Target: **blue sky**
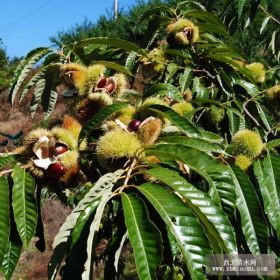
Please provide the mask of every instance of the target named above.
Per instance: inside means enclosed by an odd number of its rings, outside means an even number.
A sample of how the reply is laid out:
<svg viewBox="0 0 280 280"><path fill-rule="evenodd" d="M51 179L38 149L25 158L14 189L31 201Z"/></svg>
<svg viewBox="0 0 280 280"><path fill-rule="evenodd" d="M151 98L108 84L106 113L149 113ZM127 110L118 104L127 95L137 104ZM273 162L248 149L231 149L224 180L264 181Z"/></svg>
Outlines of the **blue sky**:
<svg viewBox="0 0 280 280"><path fill-rule="evenodd" d="M81 23L86 18L92 22L96 22L100 15L106 14L106 11L112 11L114 0L33 0L9 0L5 1L1 1L0 34L7 51L8 56L11 58L15 56L22 56L34 48L41 46L50 46L49 37L56 35L59 30L66 30L73 26L77 23ZM119 8L126 8L132 5L136 1L132 0L119 0Z"/></svg>

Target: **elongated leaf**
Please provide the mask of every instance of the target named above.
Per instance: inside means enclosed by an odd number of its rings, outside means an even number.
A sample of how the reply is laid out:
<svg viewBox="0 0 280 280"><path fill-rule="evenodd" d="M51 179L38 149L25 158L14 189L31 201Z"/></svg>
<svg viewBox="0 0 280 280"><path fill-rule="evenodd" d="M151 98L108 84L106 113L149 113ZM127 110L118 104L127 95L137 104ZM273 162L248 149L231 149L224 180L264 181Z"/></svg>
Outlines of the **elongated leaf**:
<svg viewBox="0 0 280 280"><path fill-rule="evenodd" d="M161 217L177 242L184 259L184 261L187 266L191 279L201 280L206 278L202 270L202 266L206 266L205 255L213 253L209 246L208 241L205 235L203 228L190 208L185 204L173 193L169 190L159 185L151 183L145 183L137 188L150 202Z"/></svg>
<svg viewBox="0 0 280 280"><path fill-rule="evenodd" d="M10 210L9 193L9 186L8 181L6 177L0 177L0 264L2 263L3 257L5 253L6 246L8 242L9 238L10 226L10 222L9 217L10 213L9 208Z"/></svg>
<svg viewBox="0 0 280 280"><path fill-rule="evenodd" d="M153 105L149 107L149 108L154 111L160 115L161 115L169 120L175 125L185 134L190 137L199 137L200 133L198 129L187 119L183 117L174 111L170 108L166 106L160 105Z"/></svg>
<svg viewBox="0 0 280 280"><path fill-rule="evenodd" d="M79 136L79 143L80 143L87 137L88 133L102 124L102 122L108 118L114 113L122 109L127 106L127 104L121 103L118 103L110 105L104 107L89 121L88 122L82 129Z"/></svg>
<svg viewBox="0 0 280 280"><path fill-rule="evenodd" d="M262 196L264 204L264 210L268 217L271 224L276 231L279 239L280 239L280 157L268 153L266 157L263 161L260 160L255 163L254 167L254 171L259 183L260 189Z"/></svg>
<svg viewBox="0 0 280 280"><path fill-rule="evenodd" d="M183 73L179 76L179 82L181 90L182 95L187 90L190 85L191 80L192 76L192 69L190 68L186 68Z"/></svg>
<svg viewBox="0 0 280 280"><path fill-rule="evenodd" d="M32 118L33 118L36 112L38 105L40 101L45 88L46 83L45 79L40 79L42 80L39 80L34 89L32 103L31 101L30 108L31 114Z"/></svg>
<svg viewBox="0 0 280 280"><path fill-rule="evenodd" d="M235 81L237 82L235 83L245 89L248 94L253 97L254 96L258 94L259 92L259 90L257 86L252 83L248 82L244 80L239 79L239 80Z"/></svg>
<svg viewBox="0 0 280 280"><path fill-rule="evenodd" d="M268 16L264 18L262 23L261 26L260 31L260 33L261 35L267 25L270 19L270 16Z"/></svg>
<svg viewBox="0 0 280 280"><path fill-rule="evenodd" d="M209 23L217 30L218 34L221 34L225 36L229 36L229 35L223 24L217 16L212 13L205 11L199 10L201 11L195 10L190 10L185 13L184 14L185 17L194 17L204 21L207 23Z"/></svg>
<svg viewBox="0 0 280 280"><path fill-rule="evenodd" d="M41 59L47 54L51 52L51 50L47 48L38 48L33 54L26 62L25 66L23 68L11 93L10 94L10 99L13 105L13 103L14 99L22 84L29 74L31 69L35 66L37 62Z"/></svg>
<svg viewBox="0 0 280 280"><path fill-rule="evenodd" d="M20 237L24 245L27 246L34 234L36 229L37 219L37 210L36 203L34 195L35 189L35 183L34 178L30 175L23 169L17 165L13 169L12 175L14 184L13 187L13 192L12 201L15 220Z"/></svg>
<svg viewBox="0 0 280 280"><path fill-rule="evenodd" d="M160 143L173 143L182 144L208 153L213 152L223 154L225 153L223 149L218 146L217 144L211 143L203 139L195 138L189 138L177 136L165 136L160 138Z"/></svg>
<svg viewBox="0 0 280 280"><path fill-rule="evenodd" d="M241 219L241 226L247 242L247 244L252 254L259 254L267 252L268 232L268 228L266 222L265 224L264 216L261 209L261 205L256 193L255 189L253 187L251 182L246 174L241 170L238 167L232 166L233 174L233 178L235 182L237 199L237 207L240 213Z"/></svg>
<svg viewBox="0 0 280 280"><path fill-rule="evenodd" d="M237 1L238 3L238 20L240 20L243 13L243 9L245 4L246 4L247 0L239 0Z"/></svg>
<svg viewBox="0 0 280 280"><path fill-rule="evenodd" d="M117 63L109 61L105 61L101 60L103 61L96 61L92 64L102 64L107 68L112 69L116 71L120 72L127 75L128 76L132 76L132 73L125 67Z"/></svg>
<svg viewBox="0 0 280 280"><path fill-rule="evenodd" d="M177 100L182 100L182 95L176 87L168 83L157 83L159 84L154 84L149 87L144 93L143 98L146 98L152 96L157 96L162 97L167 96L170 98Z"/></svg>
<svg viewBox="0 0 280 280"><path fill-rule="evenodd" d="M115 272L118 273L118 267L119 261L121 254L121 252L125 243L125 242L128 237L128 233L126 230L126 232L123 236L120 243L119 248L116 250L114 258L114 264Z"/></svg>
<svg viewBox="0 0 280 280"><path fill-rule="evenodd" d="M58 63L54 63L56 64L52 64L39 68L38 72L29 80L27 84L23 86L21 96L21 100L24 98L31 88L37 84L40 80L44 79L46 75L55 71L58 69L60 64Z"/></svg>
<svg viewBox="0 0 280 280"><path fill-rule="evenodd" d="M96 44L108 46L114 48L118 48L123 49L128 51L132 51L143 55L146 55L146 50L142 49L135 44L131 42L117 38L100 37L97 37L93 38L88 38L80 41L74 45L74 52L78 49L89 45Z"/></svg>
<svg viewBox="0 0 280 280"><path fill-rule="evenodd" d="M94 212L98 206L102 197L99 196L95 198L89 204L81 213L71 233L71 243L70 248L74 248L73 247L78 240L83 229L87 221Z"/></svg>
<svg viewBox="0 0 280 280"><path fill-rule="evenodd" d="M0 154L0 169L13 162L16 160L16 155L14 154Z"/></svg>
<svg viewBox="0 0 280 280"><path fill-rule="evenodd" d="M93 277L93 261L96 244L96 236L99 230L101 221L105 207L109 200L111 199L112 195L112 189L114 185L112 185L111 188L107 188L105 192L103 192L103 194L100 200L100 202L96 210L96 212L94 218L90 227L90 229L87 242L87 258L84 267L84 271L82 274L82 280L86 280L94 278Z"/></svg>
<svg viewBox="0 0 280 280"><path fill-rule="evenodd" d="M192 92L196 94L196 98L199 99L208 99L209 97L209 90L203 85L198 77L195 77L193 81L193 85Z"/></svg>
<svg viewBox="0 0 280 280"><path fill-rule="evenodd" d="M122 203L124 211L125 221L127 227L129 239L132 246L139 279L148 280L155 279L155 272L157 267L161 262L162 250L161 237L160 233L156 227L149 218L145 203L135 196L136 195L122 193Z"/></svg>
<svg viewBox="0 0 280 280"><path fill-rule="evenodd" d="M149 174L153 176L170 187L176 192L180 194L199 219L204 226L206 234L223 249L225 253L236 254L238 253L236 242L235 234L226 214L216 205L208 194L203 192L196 188L188 182L175 171L165 168L155 168L145 171Z"/></svg>
<svg viewBox="0 0 280 280"><path fill-rule="evenodd" d="M58 95L56 91L51 91L49 95L49 97L48 104L45 104L47 105L42 107L46 107L44 114L44 117L45 119L49 117L53 111L55 107L57 100Z"/></svg>
<svg viewBox="0 0 280 280"><path fill-rule="evenodd" d="M266 147L269 151L274 148L277 147L279 147L280 145L280 139L276 139L272 140L266 143ZM1 157L0 159L1 161Z"/></svg>
<svg viewBox="0 0 280 280"><path fill-rule="evenodd" d="M5 253L2 264L2 269L4 273L5 277L6 280L10 280L18 261L21 253L21 246L11 242L7 242L6 245Z"/></svg>
<svg viewBox="0 0 280 280"><path fill-rule="evenodd" d="M219 161L215 159L209 155L203 152L193 148L179 144L157 144L152 147L148 150L146 152L147 155L151 154L167 156L174 159L181 161L186 164L189 168L193 170L202 176L209 184L210 188L213 188L218 194L224 208L228 215L232 215L235 208L235 194L234 183L231 172L230 168Z"/></svg>
<svg viewBox="0 0 280 280"><path fill-rule="evenodd" d="M86 216L88 217L85 210L87 206L89 206L91 202L99 200L107 189L111 189L119 178L123 172L123 170L118 170L113 173L108 173L101 177L95 184L92 188L73 210L71 214L67 217L65 222L64 222L54 240L53 245L54 252L51 258L48 268L48 275L49 279L54 280L58 271L60 265L63 259L65 252L67 248L67 243L71 234L71 233L79 218L81 222L82 222L87 221L82 217ZM82 229L81 223L76 226ZM74 231L77 233L77 229Z"/></svg>

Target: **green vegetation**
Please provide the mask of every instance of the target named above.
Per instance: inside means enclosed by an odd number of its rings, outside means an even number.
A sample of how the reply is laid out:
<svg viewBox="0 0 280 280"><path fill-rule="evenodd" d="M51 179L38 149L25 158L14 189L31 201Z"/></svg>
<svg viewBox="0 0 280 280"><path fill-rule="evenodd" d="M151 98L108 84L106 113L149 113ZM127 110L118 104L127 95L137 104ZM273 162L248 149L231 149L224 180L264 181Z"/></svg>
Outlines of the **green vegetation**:
<svg viewBox="0 0 280 280"><path fill-rule="evenodd" d="M10 99L12 103L32 93L30 111L33 117L41 106L46 121L53 114L59 94L56 89L62 86L68 113L62 122L54 125L43 122L44 129L36 128L23 138L16 150L0 155L0 257L1 269L6 279L10 279L23 249L27 247L33 237L38 237L37 248L42 251L44 240L40 204L42 190L47 189L73 208L54 239L53 252L48 268L48 279L54 279L60 274L62 279L93 279L97 266L104 265L104 279L186 279L199 280L206 279L205 269L209 269L206 258L207 254L274 254L279 267L280 217L280 202L279 108L278 99L279 70L276 65L278 48L274 43L264 50L271 56L263 61L256 60L258 54L247 57L236 40L248 22L263 15L268 16L266 4L238 0L229 2L225 11L222 0L203 5L194 1L174 1L158 4L138 5L129 13L120 16L116 23L120 25L113 31L113 20L102 18L96 26L88 26L87 32L101 30L101 22L110 29L112 37L105 37L100 33L83 34L86 25L71 32L59 35L57 52L49 48L38 48L32 51L22 60L14 74L10 87ZM277 19L270 17L271 24L259 26L260 29L279 27ZM123 251L132 250L134 261ZM137 16L137 26L127 23ZM280 277L276 269L275 278Z"/></svg>

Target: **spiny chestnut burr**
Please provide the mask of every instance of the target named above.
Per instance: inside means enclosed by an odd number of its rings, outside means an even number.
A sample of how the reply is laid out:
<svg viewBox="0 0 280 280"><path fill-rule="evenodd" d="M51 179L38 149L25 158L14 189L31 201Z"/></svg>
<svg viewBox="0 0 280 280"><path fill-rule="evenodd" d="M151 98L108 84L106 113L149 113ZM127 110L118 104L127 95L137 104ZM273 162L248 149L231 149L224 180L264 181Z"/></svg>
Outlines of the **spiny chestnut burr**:
<svg viewBox="0 0 280 280"><path fill-rule="evenodd" d="M128 125L129 132L130 131L137 131L141 123L141 121L136 119L133 119Z"/></svg>
<svg viewBox="0 0 280 280"><path fill-rule="evenodd" d="M52 178L57 179L63 175L64 175L65 171L65 169L63 165L57 162L56 162L52 164L51 164L47 170L47 176Z"/></svg>

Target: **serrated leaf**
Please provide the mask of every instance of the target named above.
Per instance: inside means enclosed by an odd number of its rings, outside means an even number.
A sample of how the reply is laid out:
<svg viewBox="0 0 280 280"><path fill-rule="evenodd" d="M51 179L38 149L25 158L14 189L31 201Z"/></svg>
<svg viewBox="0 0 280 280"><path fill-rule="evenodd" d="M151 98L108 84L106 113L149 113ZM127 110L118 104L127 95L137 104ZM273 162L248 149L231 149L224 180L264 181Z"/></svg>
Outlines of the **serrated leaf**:
<svg viewBox="0 0 280 280"><path fill-rule="evenodd" d="M12 91L11 93L10 91L10 99L13 105L13 103L14 99L20 88L25 79L27 78L30 73L30 72L35 65L40 60L46 55L52 51L48 48L39 48L33 53L34 54L27 59L29 60L26 60L26 63L22 70Z"/></svg>
<svg viewBox="0 0 280 280"><path fill-rule="evenodd" d="M7 242L6 245L5 253L2 264L2 271L4 272L5 278L6 280L10 280L14 271L20 256L21 252L21 246L11 242Z"/></svg>
<svg viewBox="0 0 280 280"><path fill-rule="evenodd" d="M168 189L156 184L150 183L145 183L137 188L149 201L158 213L176 240L182 254L189 273L192 280L201 280L206 278L202 270L203 266L207 267L206 263L205 256L212 253L211 249L203 229L201 225L196 217L186 204L181 201L179 197L178 197Z"/></svg>
<svg viewBox="0 0 280 280"><path fill-rule="evenodd" d="M187 119L183 117L174 111L170 108L166 106L160 105L153 105L148 108L150 109L161 115L166 118L170 121L176 126L185 134L190 137L198 137L201 135L198 129Z"/></svg>
<svg viewBox="0 0 280 280"><path fill-rule="evenodd" d="M111 61L107 61L101 60L100 61L96 61L91 64L92 65L97 64L101 64L105 66L107 68L112 69L119 72L124 74L128 76L133 76L131 72L125 67L117 63Z"/></svg>
<svg viewBox="0 0 280 280"><path fill-rule="evenodd" d="M252 97L253 97L259 94L259 90L257 86L255 84L248 82L244 80L238 79L240 80L236 80L236 84L240 86L245 89L248 94Z"/></svg>
<svg viewBox="0 0 280 280"><path fill-rule="evenodd" d="M99 230L101 221L105 207L108 202L111 198L113 194L112 193L112 189L114 185L110 186L112 187L106 189L103 193L99 203L96 209L96 214L95 212L94 218L91 224L87 241L87 257L86 261L84 265L84 270L82 274L82 280L86 280L94 278L93 277L93 263L94 255L96 244L96 236Z"/></svg>
<svg viewBox="0 0 280 280"><path fill-rule="evenodd" d="M37 210L36 203L34 195L35 189L35 182L34 178L30 175L23 169L17 165L15 165L12 175L13 181L14 182L13 189L12 202L15 220L20 237L24 245L27 247L36 230L37 218Z"/></svg>
<svg viewBox="0 0 280 280"><path fill-rule="evenodd" d="M114 48L118 48L123 49L128 51L132 51L138 53L142 55L146 55L146 51L135 44L131 42L117 38L99 37L96 37L92 38L88 38L80 41L74 45L73 50L76 53L77 49L82 48L89 45L95 44L108 46Z"/></svg>
<svg viewBox="0 0 280 280"><path fill-rule="evenodd" d="M208 99L209 97L209 90L203 85L198 77L195 77L193 80L193 85L192 92L196 94L196 98L199 99Z"/></svg>
<svg viewBox="0 0 280 280"><path fill-rule="evenodd" d="M99 200L102 196L104 192L108 189L112 188L123 172L123 170L118 170L113 173L108 173L101 177L95 184L91 189L73 210L69 216L66 219L55 238L52 246L54 250L54 252L49 263L48 270L48 275L49 279L54 280L58 271L61 262L65 254L67 247L67 243L72 231L78 220L80 216L84 216L86 213L85 209L89 204L97 199Z"/></svg>
<svg viewBox="0 0 280 280"><path fill-rule="evenodd" d="M46 83L45 79L42 79L38 81L34 89L32 103L31 101L30 108L32 118L34 118L38 105L41 100L42 95L44 91Z"/></svg>
<svg viewBox="0 0 280 280"><path fill-rule="evenodd" d="M235 181L237 200L237 207L240 213L241 219L241 224L243 232L249 248L252 254L259 254L267 252L268 236L268 228L263 215L261 205L259 199L255 190L251 182L245 172L238 168L239 167L232 166L233 174L233 180Z"/></svg>
<svg viewBox="0 0 280 280"><path fill-rule="evenodd" d="M183 73L179 76L179 83L182 95L185 92L190 85L192 76L192 69L190 68L186 68Z"/></svg>
<svg viewBox="0 0 280 280"><path fill-rule="evenodd" d="M144 99L149 97L152 96L157 96L162 97L166 96L173 99L182 100L182 95L176 87L168 83L157 83L159 84L154 84L147 88L144 93L143 96Z"/></svg>
<svg viewBox="0 0 280 280"><path fill-rule="evenodd" d="M10 224L10 218L9 220L10 213L10 209L9 192L10 194L8 181L6 177L0 177L0 229L0 264L2 263L3 257L5 253L6 246L9 240Z"/></svg>
<svg viewBox="0 0 280 280"><path fill-rule="evenodd" d="M275 148L275 147L279 147L280 145L280 139L276 139L272 140L266 143L266 147L269 151Z"/></svg>
<svg viewBox="0 0 280 280"><path fill-rule="evenodd" d="M53 111L55 107L57 100L58 95L56 91L51 91L49 95L49 98L47 106L42 106L45 107L44 116L45 119L49 117Z"/></svg>
<svg viewBox="0 0 280 280"><path fill-rule="evenodd" d="M79 144L87 137L88 133L102 124L102 122L106 120L108 118L114 113L126 107L127 105L128 104L120 103L114 103L116 104L109 105L105 107L102 108L92 119L88 121L84 127L82 129L79 136Z"/></svg>
<svg viewBox="0 0 280 280"><path fill-rule="evenodd" d="M209 153L213 152L223 154L225 153L223 149L216 144L212 143L210 143L207 141L203 139L195 138L188 138L181 136L166 136L159 138L160 142L161 143L169 143L180 144L195 148L196 149Z"/></svg>
<svg viewBox="0 0 280 280"><path fill-rule="evenodd" d="M254 165L254 172L257 178L259 183L260 189L264 204L264 210L268 217L271 224L276 231L279 240L280 238L280 163L280 158L267 152L267 156L262 160L258 160Z"/></svg>
<svg viewBox="0 0 280 280"><path fill-rule="evenodd" d="M133 249L134 256L139 279L146 280L150 280L155 279L155 274L157 266L161 263L162 255L162 250L161 237L160 233L157 228L154 224L150 219L144 202L133 194L128 194L122 193L121 195L126 227L127 227L130 243Z"/></svg>
<svg viewBox="0 0 280 280"><path fill-rule="evenodd" d="M217 202L218 204L220 199L223 206L228 215L232 215L235 208L235 193L234 184L229 166L225 165L221 162L215 159L211 156L203 152L196 149L179 144L158 144L149 148L146 152L147 155L152 154L160 156L161 155L170 157L172 159L178 160L184 163L192 170L193 170L199 174L209 183L210 189L212 188L216 193L214 194L220 196L214 198L219 200Z"/></svg>
<svg viewBox="0 0 280 280"><path fill-rule="evenodd" d="M260 30L260 33L261 35L267 25L270 19L270 16L268 16L264 18L262 22Z"/></svg>
<svg viewBox="0 0 280 280"><path fill-rule="evenodd" d="M176 171L165 168L158 167L160 168L153 168L145 172L156 178L173 189L177 193L182 196L182 197L199 219L204 226L206 234L223 249L225 253L236 254L238 253L235 235L234 231L226 214L216 205L208 194L203 192L196 188L187 181L181 176Z"/></svg>
<svg viewBox="0 0 280 280"><path fill-rule="evenodd" d="M14 154L0 154L0 169L15 161L16 161L16 155Z"/></svg>

